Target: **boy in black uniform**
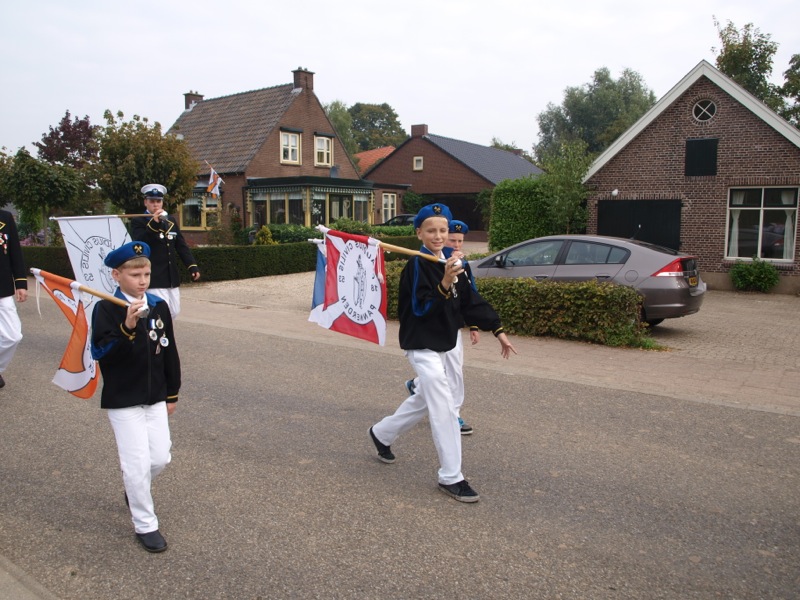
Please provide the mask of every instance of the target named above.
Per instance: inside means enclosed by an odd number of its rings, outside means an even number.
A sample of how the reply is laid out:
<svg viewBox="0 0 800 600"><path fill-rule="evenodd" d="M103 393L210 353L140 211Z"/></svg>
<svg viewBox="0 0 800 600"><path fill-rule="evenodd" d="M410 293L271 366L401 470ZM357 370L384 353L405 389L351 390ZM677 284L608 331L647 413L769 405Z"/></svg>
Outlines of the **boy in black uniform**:
<svg viewBox="0 0 800 600"><path fill-rule="evenodd" d="M392 415L386 417L370 429L370 435L377 450L379 460L390 463L396 459L390 447L397 437L427 415L440 462L438 476L439 490L462 502L476 502L480 498L461 473L461 436L454 396L445 367L447 360L446 354L455 348L459 331L465 321L487 331L492 331L501 345L501 354L505 358L516 352L503 330L496 312L478 293L463 274L462 253L446 248L451 213L447 207L438 203L422 207L414 221L418 238L424 243L421 252L445 259L445 264L416 257L410 259L401 273L398 302L398 310L400 323L399 342L419 380L415 393L409 396Z"/></svg>
<svg viewBox="0 0 800 600"><path fill-rule="evenodd" d="M189 271L193 281L200 280L200 272L195 260L176 222L170 219L163 207L163 201L168 189L159 184L147 184L140 189L144 197L144 204L147 211L152 217L138 217L131 220L131 239L145 242L150 246L152 271L150 293L164 299L169 306L173 319L176 319L180 311L180 278L178 270L178 260L182 261Z"/></svg>
<svg viewBox="0 0 800 600"><path fill-rule="evenodd" d="M112 271L112 276L119 285L114 295L128 302L127 308L106 300L101 300L95 305L92 321L92 355L98 361L103 378L101 408L106 409L115 435L125 488L125 500L129 507L137 538L148 552L163 552L168 545L160 533L151 492L151 482L171 460L171 442L168 418L175 410L181 383L180 361L173 333L172 317L166 303L161 299L146 292L150 282L150 249L145 242L130 242L108 254L104 262Z"/></svg>

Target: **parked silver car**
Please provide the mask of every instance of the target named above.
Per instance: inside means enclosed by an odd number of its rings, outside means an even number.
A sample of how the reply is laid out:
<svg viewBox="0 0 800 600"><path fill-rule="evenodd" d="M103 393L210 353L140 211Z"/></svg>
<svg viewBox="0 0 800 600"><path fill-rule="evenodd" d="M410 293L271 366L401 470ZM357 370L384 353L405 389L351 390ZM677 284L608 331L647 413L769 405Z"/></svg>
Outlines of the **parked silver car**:
<svg viewBox="0 0 800 600"><path fill-rule="evenodd" d="M579 281L594 280L634 287L643 297L643 319L653 327L665 319L685 316L698 312L707 287L698 274L696 257L663 247L630 239L591 235L560 235L532 239L515 245L469 264L475 277L527 277L542 281Z"/></svg>

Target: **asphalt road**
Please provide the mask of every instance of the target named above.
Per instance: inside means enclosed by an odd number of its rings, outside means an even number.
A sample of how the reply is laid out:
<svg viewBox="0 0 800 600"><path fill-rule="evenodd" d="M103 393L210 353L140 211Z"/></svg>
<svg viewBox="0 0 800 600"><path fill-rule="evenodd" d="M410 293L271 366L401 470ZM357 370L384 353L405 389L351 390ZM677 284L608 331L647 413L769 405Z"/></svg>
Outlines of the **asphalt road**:
<svg viewBox="0 0 800 600"><path fill-rule="evenodd" d="M391 330L385 349L304 323L306 302L273 311L263 309L270 296L254 284L239 291L228 286L187 286L177 332L185 380L178 410L171 420L174 459L154 485L157 510L170 550L150 556L137 545L124 502L113 434L97 400L75 400L50 383L67 338L67 324L50 299L42 297L40 320L34 296L21 307L25 337L0 392L5 417L0 422L0 551L6 564L60 599L453 598L797 598L800 587L800 421L791 406L798 374L797 345L781 370L781 405L762 398L729 395L719 400L679 385L655 384L651 394L612 373L646 358L640 369L656 374L659 365L697 364L699 372L685 372L689 381L715 378L713 357L692 359L691 329L701 329L700 314L677 321L662 337L690 340L672 352L615 351L576 343L516 339L519 356L500 361L498 344L487 334L477 347L467 349L465 416L476 432L464 441L464 471L482 498L476 505L459 504L436 490L436 454L424 422L392 445L398 460L392 466L377 462L367 429L403 401L403 381L412 374ZM731 349L742 371L762 363L752 347ZM756 324L738 322L749 318L723 314L733 330ZM729 305L721 301L704 306L710 317ZM567 347L570 353L558 372L552 363ZM774 306L796 310L796 299L786 298ZM720 348L719 364L732 362Z"/></svg>

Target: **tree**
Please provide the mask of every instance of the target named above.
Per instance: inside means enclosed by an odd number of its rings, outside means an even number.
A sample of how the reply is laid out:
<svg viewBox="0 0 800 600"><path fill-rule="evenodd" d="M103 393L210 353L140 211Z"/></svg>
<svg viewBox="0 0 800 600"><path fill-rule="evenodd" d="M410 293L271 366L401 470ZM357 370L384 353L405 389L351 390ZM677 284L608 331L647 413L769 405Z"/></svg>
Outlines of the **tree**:
<svg viewBox="0 0 800 600"><path fill-rule="evenodd" d="M150 125L148 119L136 115L127 123L122 112L117 112L116 117L108 110L103 114L107 125L99 131L100 151L97 169L97 181L105 196L118 207L128 213L138 213L142 211L141 187L148 183L160 183L168 188L168 210L173 211L178 203L191 195L200 171L200 165L193 159L186 143L174 136L163 136L158 121Z"/></svg>
<svg viewBox="0 0 800 600"><path fill-rule="evenodd" d="M781 89L782 94L786 102L786 107L781 115L796 127L800 127L800 54L794 54L790 60L790 67L784 72L785 82Z"/></svg>
<svg viewBox="0 0 800 600"><path fill-rule="evenodd" d="M4 166L0 174L3 180L0 184L0 188L6 198L12 202L22 213L22 222L31 229L47 228L48 223L47 218L56 210L65 208L74 202L85 186L78 172L72 167L61 165L53 165L32 157L25 148L20 148L12 160L4 157Z"/></svg>
<svg viewBox="0 0 800 600"><path fill-rule="evenodd" d="M549 153L558 153L561 146L581 139L585 143L588 152L595 155L601 152L655 104L656 100L654 92L647 88L641 75L631 69L625 69L617 81L612 78L608 69L604 67L595 71L592 82L579 87L570 87L565 90L563 103L559 107L550 102L537 119L539 126L539 142L534 149L537 160L543 163Z"/></svg>
<svg viewBox="0 0 800 600"><path fill-rule="evenodd" d="M73 121L68 109L56 128L49 126L49 132L42 135L42 141L33 143L38 149L38 158L52 165L58 165L74 169L83 181L83 188L71 204L62 208L66 214L101 213L105 212L105 207L94 178L99 152L98 127L91 125L88 115L81 119L75 117Z"/></svg>
<svg viewBox="0 0 800 600"><path fill-rule="evenodd" d="M542 166L545 173L539 176L548 201L547 212L552 234L574 233L584 231L586 221L586 208L585 203L588 193L582 181L591 163L591 157L586 151L586 144L581 139L573 142L562 144L557 152L549 154Z"/></svg>
<svg viewBox="0 0 800 600"><path fill-rule="evenodd" d="M49 133L43 134L41 141L32 143L38 150L38 158L54 165L63 165L72 167L80 171L96 163L98 157L99 145L96 134L98 128L90 124L88 115L81 119L77 117L72 120L68 109L56 128L49 126Z"/></svg>
<svg viewBox="0 0 800 600"><path fill-rule="evenodd" d="M763 34L751 23L746 24L740 32L730 20L723 29L715 17L714 22L722 45L715 62L718 69L778 113L785 107L780 87L769 82L773 64L773 58L778 48L778 44L772 41L770 34ZM711 51L718 52L713 47Z"/></svg>
<svg viewBox="0 0 800 600"><path fill-rule="evenodd" d="M534 162L533 158L528 152L522 151L516 144L514 140L509 144L504 143L500 138L493 137L491 141L490 147L518 154L530 162Z"/></svg>
<svg viewBox="0 0 800 600"><path fill-rule="evenodd" d="M360 151L364 151L387 146L399 146L408 136L401 126L398 116L392 107L386 103L380 105L374 104L356 103L348 109L352 122L353 137L357 144Z"/></svg>
<svg viewBox="0 0 800 600"><path fill-rule="evenodd" d="M353 121L351 116L345 103L339 100L335 100L323 107L334 128L337 135L344 146L347 153L351 157L359 151L359 149L353 135Z"/></svg>

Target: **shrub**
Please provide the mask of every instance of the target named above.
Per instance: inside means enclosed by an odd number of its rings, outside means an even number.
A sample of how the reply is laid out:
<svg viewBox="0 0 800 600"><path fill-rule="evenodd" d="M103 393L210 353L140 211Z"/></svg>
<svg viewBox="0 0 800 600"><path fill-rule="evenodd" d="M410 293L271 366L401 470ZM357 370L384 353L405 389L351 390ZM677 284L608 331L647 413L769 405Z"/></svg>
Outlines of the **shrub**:
<svg viewBox="0 0 800 600"><path fill-rule="evenodd" d="M772 263L753 257L752 262L746 262L738 261L730 268L730 277L735 288L742 291L755 291L765 293L775 286L779 283L779 274L777 269Z"/></svg>
<svg viewBox="0 0 800 600"><path fill-rule="evenodd" d="M269 228L265 226L262 226L255 235L254 240L254 245L273 245L278 243L273 240L272 234Z"/></svg>

